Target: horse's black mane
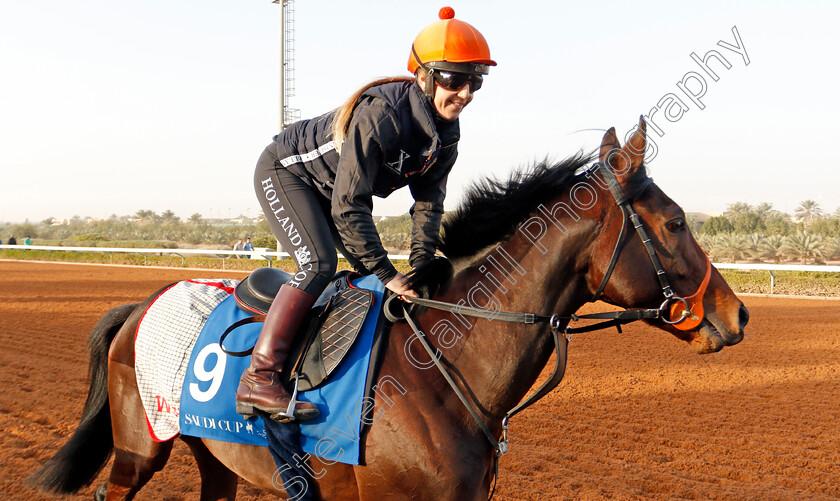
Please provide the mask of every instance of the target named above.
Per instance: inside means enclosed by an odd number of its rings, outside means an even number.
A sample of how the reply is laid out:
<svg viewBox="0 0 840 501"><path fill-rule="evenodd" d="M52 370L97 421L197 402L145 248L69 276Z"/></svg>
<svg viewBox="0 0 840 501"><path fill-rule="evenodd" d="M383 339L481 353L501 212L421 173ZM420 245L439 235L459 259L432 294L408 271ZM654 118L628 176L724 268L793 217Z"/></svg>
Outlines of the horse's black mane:
<svg viewBox="0 0 840 501"><path fill-rule="evenodd" d="M449 258L454 258L473 255L482 249L505 238L539 206L571 187L575 180L574 171L592 162L593 156L581 152L558 163L553 164L543 161L530 168L515 170L507 180L487 178L477 182L468 190L464 200L454 213L444 218L439 248Z"/></svg>

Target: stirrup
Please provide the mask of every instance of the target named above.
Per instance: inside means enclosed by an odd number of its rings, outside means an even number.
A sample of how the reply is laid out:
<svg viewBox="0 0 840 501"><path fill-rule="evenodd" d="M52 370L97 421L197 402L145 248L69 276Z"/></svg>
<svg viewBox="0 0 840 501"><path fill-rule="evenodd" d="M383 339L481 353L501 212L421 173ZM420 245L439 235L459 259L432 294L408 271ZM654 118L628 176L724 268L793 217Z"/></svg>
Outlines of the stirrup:
<svg viewBox="0 0 840 501"><path fill-rule="evenodd" d="M296 407L298 390L299 374L295 373L295 380L294 389L292 394L286 411L283 411L275 413L270 416L271 419L282 423L290 422L296 420L294 413Z"/></svg>

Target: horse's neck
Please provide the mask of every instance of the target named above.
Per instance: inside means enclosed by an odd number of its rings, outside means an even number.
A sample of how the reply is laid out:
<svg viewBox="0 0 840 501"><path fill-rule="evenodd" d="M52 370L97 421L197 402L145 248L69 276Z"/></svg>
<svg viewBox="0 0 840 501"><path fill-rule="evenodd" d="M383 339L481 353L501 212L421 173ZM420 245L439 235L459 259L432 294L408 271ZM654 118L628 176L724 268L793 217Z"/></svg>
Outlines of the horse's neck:
<svg viewBox="0 0 840 501"><path fill-rule="evenodd" d="M552 238L545 238L546 254L520 235L487 249L480 257L461 264L450 288L442 299L485 309L543 314L555 314L567 316L575 311L586 301L588 290L583 270L589 260L584 257L590 248L594 226L582 222L579 227L564 234L556 229ZM458 326L463 336L455 345L441 352L467 384L476 404L488 418L497 417L516 405L534 383L551 355L554 345L546 323L528 325L496 321L491 322L464 316L458 318Z"/></svg>

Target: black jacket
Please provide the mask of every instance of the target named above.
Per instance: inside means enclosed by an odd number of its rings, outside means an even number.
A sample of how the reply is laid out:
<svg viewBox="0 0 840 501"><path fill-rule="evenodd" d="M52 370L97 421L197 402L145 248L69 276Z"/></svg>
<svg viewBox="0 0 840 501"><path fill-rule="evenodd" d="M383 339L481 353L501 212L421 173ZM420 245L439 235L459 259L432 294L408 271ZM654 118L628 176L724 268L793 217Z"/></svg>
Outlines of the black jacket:
<svg viewBox="0 0 840 501"><path fill-rule="evenodd" d="M280 164L297 175L331 201L331 214L345 248L385 284L398 272L388 260L372 218L372 196L386 197L399 188L408 185L415 201L411 209L412 233L410 264L414 267L431 258L434 254L438 240L448 175L456 159L459 136L459 121L447 122L436 117L431 104L415 82L394 82L372 87L363 93L354 112L340 155L336 153L331 129L336 110L316 118L295 123L274 139L272 151Z"/></svg>

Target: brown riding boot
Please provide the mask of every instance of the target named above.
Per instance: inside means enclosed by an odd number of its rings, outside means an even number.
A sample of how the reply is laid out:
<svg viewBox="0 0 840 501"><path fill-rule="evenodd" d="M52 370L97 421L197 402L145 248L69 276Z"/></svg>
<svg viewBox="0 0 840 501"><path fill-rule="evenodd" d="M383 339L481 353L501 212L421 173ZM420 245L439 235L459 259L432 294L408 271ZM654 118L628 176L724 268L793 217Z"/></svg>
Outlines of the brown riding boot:
<svg viewBox="0 0 840 501"><path fill-rule="evenodd" d="M250 366L243 374L236 392L236 413L248 416L254 415L258 410L270 415L272 419L282 422L294 420L281 414L286 414L291 398L289 392L281 385L279 373L282 369L293 341L303 320L315 301L315 297L297 288L284 283L273 301L266 316L263 327L252 353ZM319 412L317 406L311 403L298 401L294 409L294 418L300 420L310 419L318 416Z"/></svg>

